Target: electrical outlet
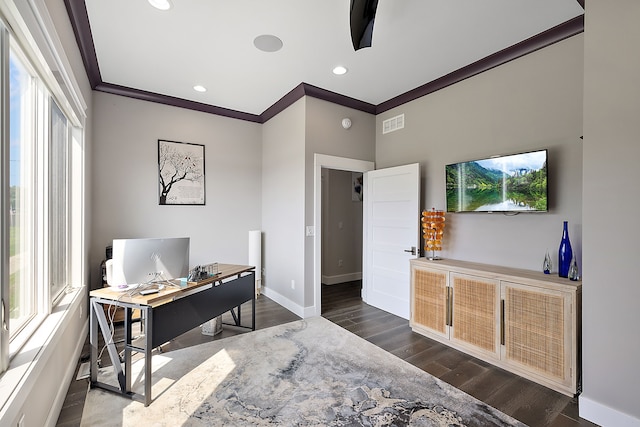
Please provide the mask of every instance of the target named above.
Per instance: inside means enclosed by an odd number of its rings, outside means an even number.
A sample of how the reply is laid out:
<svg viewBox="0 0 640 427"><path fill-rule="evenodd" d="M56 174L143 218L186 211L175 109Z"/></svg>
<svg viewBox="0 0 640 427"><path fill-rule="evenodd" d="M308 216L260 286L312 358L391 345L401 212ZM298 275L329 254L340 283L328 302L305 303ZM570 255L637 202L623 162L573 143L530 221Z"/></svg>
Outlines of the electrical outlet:
<svg viewBox="0 0 640 427"><path fill-rule="evenodd" d="M343 261L344 260L340 259L338 261L338 267L343 267Z"/></svg>
<svg viewBox="0 0 640 427"><path fill-rule="evenodd" d="M295 280L292 279L291 282L291 289L295 289Z"/></svg>

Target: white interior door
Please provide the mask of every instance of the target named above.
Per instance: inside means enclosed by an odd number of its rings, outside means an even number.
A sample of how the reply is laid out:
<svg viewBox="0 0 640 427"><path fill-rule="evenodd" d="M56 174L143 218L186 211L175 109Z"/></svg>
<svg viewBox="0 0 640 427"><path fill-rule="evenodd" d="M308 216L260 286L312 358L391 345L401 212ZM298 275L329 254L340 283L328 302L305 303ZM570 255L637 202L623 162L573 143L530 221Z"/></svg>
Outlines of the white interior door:
<svg viewBox="0 0 640 427"><path fill-rule="evenodd" d="M420 180L419 163L371 171L364 174L363 249L363 299L366 303L401 317L408 319L410 312L410 275L409 260L417 256L420 238L419 184Z"/></svg>

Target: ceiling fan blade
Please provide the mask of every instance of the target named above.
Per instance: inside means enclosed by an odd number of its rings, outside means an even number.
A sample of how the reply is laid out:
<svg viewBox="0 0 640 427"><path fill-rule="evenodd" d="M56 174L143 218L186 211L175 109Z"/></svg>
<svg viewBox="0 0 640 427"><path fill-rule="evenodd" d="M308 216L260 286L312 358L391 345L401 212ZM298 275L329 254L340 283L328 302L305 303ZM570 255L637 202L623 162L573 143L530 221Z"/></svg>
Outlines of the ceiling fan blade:
<svg viewBox="0 0 640 427"><path fill-rule="evenodd" d="M378 0L351 0L350 19L351 35L353 46L356 51L362 48L370 47L372 43L372 37L376 11L378 3Z"/></svg>

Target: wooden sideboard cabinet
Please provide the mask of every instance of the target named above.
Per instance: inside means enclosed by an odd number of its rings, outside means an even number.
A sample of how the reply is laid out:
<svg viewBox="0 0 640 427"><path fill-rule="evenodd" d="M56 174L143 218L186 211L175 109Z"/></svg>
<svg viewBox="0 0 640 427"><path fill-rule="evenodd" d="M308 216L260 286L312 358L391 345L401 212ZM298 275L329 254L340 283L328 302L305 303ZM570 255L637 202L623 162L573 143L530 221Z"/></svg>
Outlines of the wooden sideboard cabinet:
<svg viewBox="0 0 640 427"><path fill-rule="evenodd" d="M538 272L455 260L442 260L432 261L421 258L411 260L411 310L410 325L414 331L570 396L580 392L580 375L581 283Z"/></svg>

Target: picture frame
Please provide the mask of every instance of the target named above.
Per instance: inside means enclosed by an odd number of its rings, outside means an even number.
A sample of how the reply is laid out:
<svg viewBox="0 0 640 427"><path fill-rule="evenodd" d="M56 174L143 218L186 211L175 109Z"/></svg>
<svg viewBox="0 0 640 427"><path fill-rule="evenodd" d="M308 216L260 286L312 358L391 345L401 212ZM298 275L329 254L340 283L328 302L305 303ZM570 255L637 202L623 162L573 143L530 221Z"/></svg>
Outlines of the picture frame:
<svg viewBox="0 0 640 427"><path fill-rule="evenodd" d="M158 139L158 165L159 205L205 205L205 149L204 145Z"/></svg>

